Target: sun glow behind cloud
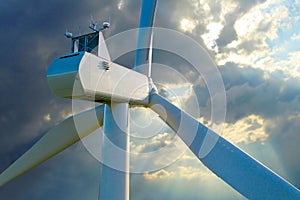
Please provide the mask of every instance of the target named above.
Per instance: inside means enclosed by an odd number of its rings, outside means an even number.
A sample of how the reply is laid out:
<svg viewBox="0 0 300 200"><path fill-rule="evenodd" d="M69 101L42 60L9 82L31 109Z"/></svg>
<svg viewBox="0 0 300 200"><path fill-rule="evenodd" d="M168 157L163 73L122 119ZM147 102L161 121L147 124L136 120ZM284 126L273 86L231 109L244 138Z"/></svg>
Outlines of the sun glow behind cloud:
<svg viewBox="0 0 300 200"><path fill-rule="evenodd" d="M223 126L223 132L219 134L225 138L233 143L237 145L240 144L246 144L253 143L257 142L263 145L268 138L268 134L265 131L264 123L265 123L263 118L257 115L250 115L240 119L233 123L224 123ZM213 124L208 120L203 118L203 117L198 120L203 123L207 126L213 129L214 129L215 124Z"/></svg>
<svg viewBox="0 0 300 200"><path fill-rule="evenodd" d="M213 22L213 23L208 24L206 28L207 28L208 32L202 35L201 37L203 40L205 44L208 48L216 53L220 52L219 51L218 46L216 42L217 38L218 39L222 29L223 29L223 25L220 23Z"/></svg>
<svg viewBox="0 0 300 200"><path fill-rule="evenodd" d="M197 22L194 20L187 18L183 18L180 22L180 29L184 31L185 32L190 32L190 33L195 29Z"/></svg>
<svg viewBox="0 0 300 200"><path fill-rule="evenodd" d="M251 115L240 119L233 124L225 123L224 125L224 129L222 135L224 137L235 144L243 143L246 144L257 142L264 144L267 139L268 139L268 135L265 131L264 123L264 119L262 117L255 115Z"/></svg>
<svg viewBox="0 0 300 200"><path fill-rule="evenodd" d="M187 152L181 157L182 158L172 165L163 169L153 172L147 172L143 174L143 177L147 183L156 185L160 185L160 191L170 191L170 186L172 189L172 194L168 193L166 194L169 198L173 197L176 199L193 199L197 197L205 197L205 199L244 199L237 193L214 174L202 165L194 156L191 152Z"/></svg>
<svg viewBox="0 0 300 200"><path fill-rule="evenodd" d="M117 6L118 8L118 10L122 10L124 6L124 1L126 0L120 0Z"/></svg>
<svg viewBox="0 0 300 200"><path fill-rule="evenodd" d="M44 115L44 119L43 117L44 121L48 122L51 121L51 115L49 114Z"/></svg>

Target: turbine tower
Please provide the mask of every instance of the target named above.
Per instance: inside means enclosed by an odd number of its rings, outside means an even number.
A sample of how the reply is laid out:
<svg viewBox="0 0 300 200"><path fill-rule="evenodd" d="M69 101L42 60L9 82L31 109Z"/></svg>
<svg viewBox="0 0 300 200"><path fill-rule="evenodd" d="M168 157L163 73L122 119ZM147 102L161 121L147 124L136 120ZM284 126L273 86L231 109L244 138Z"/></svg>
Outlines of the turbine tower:
<svg viewBox="0 0 300 200"><path fill-rule="evenodd" d="M125 200L129 199L129 165L129 138L129 110L131 106L140 106L150 108L160 116L178 135L204 165L242 195L250 199L300 199L300 191L295 187L234 145L158 94L157 90L151 79L152 43L154 35L152 29L143 29L147 27L153 27L157 0L143 0L141 9L140 26L136 53L135 68L132 70L115 63L111 60L101 31L109 27L109 23L104 23L102 28L98 29L94 23L90 26L93 32L85 35L74 36L70 33L64 34L72 40L71 53L57 58L50 65L47 74L47 78L50 88L57 97L80 99L91 101L104 103L96 108L75 115L66 119L47 133L24 154L5 170L0 176L0 185L2 186L12 180L70 146L99 128L103 125L104 135L102 150L103 163L99 194L99 199L108 199ZM111 155L112 150L108 142L110 142L122 149L123 153L116 158ZM117 170L105 163L111 160L119 165L122 170ZM214 145L204 155L203 150L207 145L207 141L214 141ZM140 65L148 65L145 71L141 70ZM150 47L144 50L145 46Z"/></svg>

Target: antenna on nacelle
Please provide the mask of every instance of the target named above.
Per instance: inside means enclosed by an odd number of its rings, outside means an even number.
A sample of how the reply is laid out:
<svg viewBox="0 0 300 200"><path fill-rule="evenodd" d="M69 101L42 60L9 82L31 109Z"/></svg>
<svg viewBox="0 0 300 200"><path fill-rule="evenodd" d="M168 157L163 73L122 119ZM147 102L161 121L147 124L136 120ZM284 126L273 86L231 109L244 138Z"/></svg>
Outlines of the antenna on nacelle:
<svg viewBox="0 0 300 200"><path fill-rule="evenodd" d="M81 28L82 27L78 26L77 33L77 35L81 35Z"/></svg>
<svg viewBox="0 0 300 200"><path fill-rule="evenodd" d="M92 14L90 15L91 21L91 22L89 26L89 28L96 32L97 30L97 22L95 22Z"/></svg>

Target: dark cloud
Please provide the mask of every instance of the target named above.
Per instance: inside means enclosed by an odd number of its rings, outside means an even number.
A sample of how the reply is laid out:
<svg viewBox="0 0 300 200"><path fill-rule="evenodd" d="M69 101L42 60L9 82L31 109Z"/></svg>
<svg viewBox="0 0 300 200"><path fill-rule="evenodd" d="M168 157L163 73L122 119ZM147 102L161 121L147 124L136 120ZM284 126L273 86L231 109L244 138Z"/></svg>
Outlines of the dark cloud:
<svg viewBox="0 0 300 200"><path fill-rule="evenodd" d="M288 179L298 188L300 188L300 181L299 156L300 150L298 147L300 139L298 132L299 128L300 128L299 117L296 117L288 119L283 116L278 116L277 120L270 122L267 126L268 132L274 135L270 140L273 146L274 150L277 154L278 158L280 159L282 163L285 163L285 168Z"/></svg>
<svg viewBox="0 0 300 200"><path fill-rule="evenodd" d="M100 174L101 169L99 163L86 151L81 143L79 143L59 154L32 170L19 177L12 182L0 188L0 195L1 199L11 199L15 200L30 199L34 200L43 199L94 199L97 197L98 193ZM17 193L14 188L19 188Z"/></svg>
<svg viewBox="0 0 300 200"><path fill-rule="evenodd" d="M256 87L264 82L264 73L263 71L259 69L255 69L250 67L246 67L242 69L237 66L236 64L232 63L228 63L224 66L220 67L220 70L225 87L226 91L235 86L246 84L247 84L252 87Z"/></svg>
<svg viewBox="0 0 300 200"><path fill-rule="evenodd" d="M229 23L231 24L225 26L222 30L219 38L216 42L218 46L222 48L223 47L227 45L236 39L237 39L237 35L235 30L232 28L234 24L233 23Z"/></svg>
<svg viewBox="0 0 300 200"><path fill-rule="evenodd" d="M220 68L227 92L227 121L236 120L246 116L250 113L253 113L261 116L265 118L275 118L281 115L289 116L300 111L298 105L299 105L300 89L300 84L299 80L295 78L291 78L287 80L273 77L268 78L264 78L265 74L262 70L254 69L250 67L240 68L233 64L228 64L225 66Z"/></svg>

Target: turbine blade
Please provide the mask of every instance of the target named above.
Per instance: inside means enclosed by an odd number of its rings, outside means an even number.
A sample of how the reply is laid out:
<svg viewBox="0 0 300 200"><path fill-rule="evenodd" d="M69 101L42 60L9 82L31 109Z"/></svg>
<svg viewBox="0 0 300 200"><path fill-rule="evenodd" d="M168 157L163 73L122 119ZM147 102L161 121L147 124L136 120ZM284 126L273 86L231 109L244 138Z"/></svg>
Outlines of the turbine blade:
<svg viewBox="0 0 300 200"><path fill-rule="evenodd" d="M159 114L161 118L165 120L168 125L174 130L189 147L196 156L212 171L226 182L237 191L249 199L300 199L300 191L295 187L240 149L199 122L191 116L180 109L159 95L157 94L153 94L150 99L150 105L152 110Z"/></svg>
<svg viewBox="0 0 300 200"><path fill-rule="evenodd" d="M136 71L138 71L150 77L151 71L150 66L152 58L152 38L153 36L152 29L148 29L148 27L153 27L155 16L156 10L157 0L143 0L141 10L140 18L140 22L137 45L136 51L135 66ZM140 70L138 66L149 63L149 67L146 72Z"/></svg>
<svg viewBox="0 0 300 200"><path fill-rule="evenodd" d="M103 123L104 104L94 109L89 110L68 118L52 129L48 132L38 141L26 152L5 170L0 176L0 187L17 177L62 151L73 144L94 131L100 127Z"/></svg>

